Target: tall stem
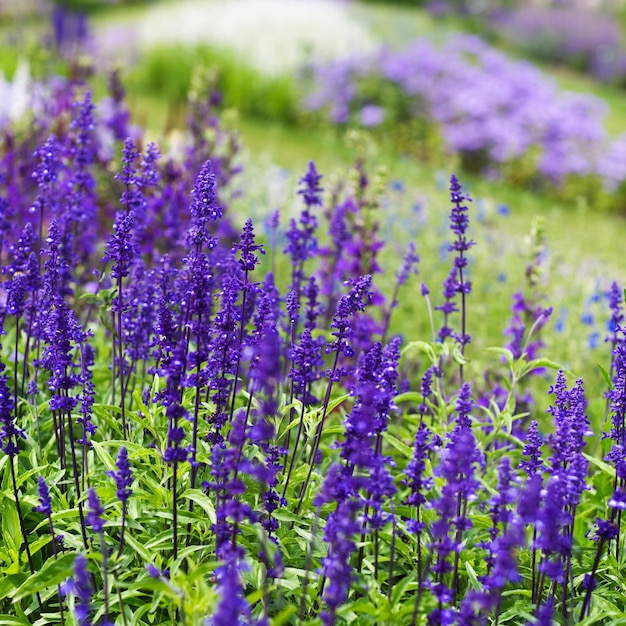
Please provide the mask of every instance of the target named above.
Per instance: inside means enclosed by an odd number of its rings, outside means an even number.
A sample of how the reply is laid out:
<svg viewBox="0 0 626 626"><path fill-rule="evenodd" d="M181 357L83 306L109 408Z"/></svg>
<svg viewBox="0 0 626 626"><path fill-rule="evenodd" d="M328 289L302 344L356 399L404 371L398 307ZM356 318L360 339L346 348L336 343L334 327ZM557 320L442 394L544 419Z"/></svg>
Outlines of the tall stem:
<svg viewBox="0 0 626 626"><path fill-rule="evenodd" d="M121 527L119 545L117 555L118 560L122 553L124 542L125 530L127 510L127 505L125 501L122 504L122 510Z"/></svg>
<svg viewBox="0 0 626 626"><path fill-rule="evenodd" d="M239 331L238 346L235 373L233 383L231 403L229 417L230 421L233 418L237 389L241 360L241 349L244 333L244 323L246 298L248 283L248 271L246 271L245 275L242 298L240 327Z"/></svg>
<svg viewBox="0 0 626 626"><path fill-rule="evenodd" d="M28 539L28 535L26 531L24 520L19 498L14 461L14 455L9 455L9 463L11 474L13 491L20 528L27 556L27 558L31 575L34 574L34 567Z"/></svg>
<svg viewBox="0 0 626 626"><path fill-rule="evenodd" d="M117 300L118 307L117 316L117 331L118 339L117 343L118 347L118 375L120 382L120 392L121 398L120 403L123 435L123 439L127 439L128 435L127 428L125 410L125 393L123 357L122 319L123 315L122 282L122 277L118 275L117 284L118 291Z"/></svg>
<svg viewBox="0 0 626 626"><path fill-rule="evenodd" d="M299 499L294 513L297 513L303 501L303 497L309 484L312 473L315 458L320 444L323 427L327 412L333 385L333 378L338 364L339 356L339 352L336 352L334 361L326 391L322 408L321 417L320 421L317 427L309 459L309 467L306 479L302 485L299 492Z"/></svg>
<svg viewBox="0 0 626 626"><path fill-rule="evenodd" d="M303 396L302 406L298 428L296 436L295 443L290 462L283 490L282 497L284 500L286 493L289 483L290 477L295 463L297 452L302 433L304 420L305 405L304 401L305 399Z"/></svg>
<svg viewBox="0 0 626 626"><path fill-rule="evenodd" d="M104 605L104 622L108 624L109 608L108 569L108 556L106 546L104 539L104 532L100 529L99 536L102 557L103 579Z"/></svg>
<svg viewBox="0 0 626 626"><path fill-rule="evenodd" d="M173 501L172 506L173 522L172 526L173 534L173 558L176 559L178 554L178 550L177 513L177 462L173 462L173 474L172 489Z"/></svg>
<svg viewBox="0 0 626 626"><path fill-rule="evenodd" d="M466 296L464 286L463 271L462 266L459 270L459 281L461 292L461 355L464 356L465 354L466 322ZM461 362L459 365L460 384L462 385L464 381L463 363ZM462 250L459 255L460 259L464 259Z"/></svg>
<svg viewBox="0 0 626 626"><path fill-rule="evenodd" d="M81 500L81 493L79 475L75 443L73 432L73 423L71 413L69 411L67 415L68 425L68 429L72 461L74 484L76 492L76 497L78 508L83 544L86 551L88 548L88 539L86 533L83 506Z"/></svg>

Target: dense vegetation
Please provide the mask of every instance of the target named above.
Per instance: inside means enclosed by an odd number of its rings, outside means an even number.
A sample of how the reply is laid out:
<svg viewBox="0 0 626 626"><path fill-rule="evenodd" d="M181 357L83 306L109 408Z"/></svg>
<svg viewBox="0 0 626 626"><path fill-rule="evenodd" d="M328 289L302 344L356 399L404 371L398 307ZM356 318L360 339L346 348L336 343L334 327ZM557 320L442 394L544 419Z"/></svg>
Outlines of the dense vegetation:
<svg viewBox="0 0 626 626"><path fill-rule="evenodd" d="M553 624L619 624L626 620L622 510L626 509L626 345L621 277L603 275L594 286L569 285L569 303L588 292L580 325L569 320L561 297L550 290L546 219L533 220L520 265L518 241L502 234L516 207L469 198L462 175L446 174L436 202L444 211L414 201L403 181L388 179L365 132L349 131L351 163L332 175L310 161L279 208L266 201L272 170L244 173L240 137L214 73L196 73L186 105L186 126L155 144L132 118L118 73L108 74L107 96L95 97L80 63L64 77L39 82L26 117L4 119L0 152L0 258L2 269L0 412L2 533L0 540L0 624ZM383 102L346 99L345 82L334 82L351 115L337 122L394 130L412 122L432 133L431 117L391 118L408 98L369 79L357 85ZM460 49L500 65L510 63L476 39L463 40ZM407 52L380 57L397 79L410 79ZM317 128L290 96L295 122ZM562 179L540 169L541 185L559 187ZM572 361L564 368L553 357L563 342ZM568 144L572 158L588 146ZM492 159L496 142L479 150ZM432 101L429 115L443 114Z"/></svg>

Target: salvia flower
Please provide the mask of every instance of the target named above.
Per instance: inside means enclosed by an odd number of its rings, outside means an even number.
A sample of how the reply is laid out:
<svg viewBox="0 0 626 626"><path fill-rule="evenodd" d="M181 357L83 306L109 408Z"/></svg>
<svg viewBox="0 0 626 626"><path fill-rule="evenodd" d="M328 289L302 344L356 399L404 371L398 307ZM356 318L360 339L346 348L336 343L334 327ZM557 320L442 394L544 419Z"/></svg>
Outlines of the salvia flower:
<svg viewBox="0 0 626 626"><path fill-rule="evenodd" d="M33 179L35 179L40 190L47 190L51 184L56 181L60 167L60 154L61 148L55 135L51 135L46 141L43 146L36 151L34 156L38 159L38 164L33 174Z"/></svg>
<svg viewBox="0 0 626 626"><path fill-rule="evenodd" d="M132 494L131 486L133 481L128 458L128 453L125 446L121 446L118 455L116 463L117 471L110 471L106 473L115 480L117 488L117 496L120 501L125 504Z"/></svg>
<svg viewBox="0 0 626 626"><path fill-rule="evenodd" d="M605 341L610 341L613 349L614 350L619 340L618 333L618 328L622 325L624 320L623 297L623 293L615 281L611 285L609 290L606 295L611 313L607 326L607 328L610 334L606 337Z"/></svg>
<svg viewBox="0 0 626 626"><path fill-rule="evenodd" d="M404 258L403 263L397 274L397 283L400 285L404 285L408 279L410 274L417 274L417 265L420 259L415 250L415 244L411 241Z"/></svg>
<svg viewBox="0 0 626 626"><path fill-rule="evenodd" d="M7 379L6 375L0 375L0 449L11 458L19 453L18 438L26 438L25 433L17 425L15 421L13 395L7 384Z"/></svg>
<svg viewBox="0 0 626 626"><path fill-rule="evenodd" d="M79 626L92 626L91 615L93 609L92 602L93 592L90 575L87 568L87 560L85 556L79 553L76 557L74 562L73 577L65 582L61 587L61 590L65 595L74 594L76 598L75 613Z"/></svg>
<svg viewBox="0 0 626 626"><path fill-rule="evenodd" d="M334 352L341 353L345 356L350 357L354 355L354 350L351 346L348 340L352 333L352 327L351 322L354 315L365 310L365 306L370 302L372 294L370 288L372 280L371 275L366 275L361 277L356 281L348 280L346 284L351 287L349 293L342 295L337 306L336 312L331 323L331 328L335 328L331 334L337 338L326 346L326 353Z"/></svg>
<svg viewBox="0 0 626 626"><path fill-rule="evenodd" d="M542 456L541 449L543 442L538 430L538 422L533 420L528 429L526 444L522 452L523 455L530 459L521 461L519 467L523 469L529 477L542 472L544 466L542 460Z"/></svg>
<svg viewBox="0 0 626 626"><path fill-rule="evenodd" d="M113 228L114 233L107 245L107 249L103 258L104 262L112 261L111 274L112 278L118 279L129 276L131 264L138 254L139 250L135 242L133 232L135 224L135 218L134 213L121 211L117 214Z"/></svg>
<svg viewBox="0 0 626 626"><path fill-rule="evenodd" d="M301 188L298 192L304 199L305 207L300 214L299 223L292 219L290 223L290 227L286 235L289 242L284 251L290 256L292 263L292 280L291 289L299 294L304 280L304 262L318 252L318 242L314 235L317 228L317 219L311 211L314 207L322 205L321 194L323 190L319 185L321 178L316 169L314 163L310 162L306 175L300 180Z"/></svg>
<svg viewBox="0 0 626 626"><path fill-rule="evenodd" d="M221 219L223 213L222 208L218 203L216 189L216 179L211 161L207 160L202 167L196 179L191 195L192 201L189 207L191 218L191 225L187 237L187 245L198 247L205 245L209 248L215 247L216 241L210 234L208 228L209 223Z"/></svg>
<svg viewBox="0 0 626 626"><path fill-rule="evenodd" d="M217 608L213 615L206 622L206 626L242 626L248 623L248 618L250 614L250 606L245 597L240 572L240 567L235 559L231 559L216 569L216 577L220 594L220 600Z"/></svg>
<svg viewBox="0 0 626 626"><path fill-rule="evenodd" d="M73 594L76 598L75 610L76 616L79 626L92 626L91 615L94 608L92 603L93 595L93 589L91 585L91 577L87 568L87 558L82 554L77 554L74 563L74 575L61 585L61 592L65 595Z"/></svg>
<svg viewBox="0 0 626 626"><path fill-rule="evenodd" d="M291 324L295 324L298 320L299 316L300 303L298 294L295 290L290 290L286 297L286 306L288 318Z"/></svg>
<svg viewBox="0 0 626 626"><path fill-rule="evenodd" d="M422 401L419 406L419 410L423 417L428 411L428 407L426 403L427 399L433 394L433 378L442 376L438 367L433 365L426 370L422 378L420 389L422 396Z"/></svg>
<svg viewBox="0 0 626 626"><path fill-rule="evenodd" d="M240 252L239 266L246 272L253 271L259 260L255 253L266 254L262 245L255 245L255 239L252 220L248 219L245 224L241 236L240 243L234 245L232 252Z"/></svg>
<svg viewBox="0 0 626 626"><path fill-rule="evenodd" d="M48 516L52 515L52 502L47 484L43 476L39 474L38 481L38 494L39 504L36 508L37 511L42 514Z"/></svg>
<svg viewBox="0 0 626 626"><path fill-rule="evenodd" d="M361 528L357 515L361 507L360 503L352 498L344 501L338 501L336 512L327 521L324 533L324 539L328 546L328 555L322 560L322 571L327 580L327 584L324 590L323 597L325 608L320 615L322 622L325 626L331 626L335 624L337 610L346 600L355 574L350 561L356 547L354 539Z"/></svg>
<svg viewBox="0 0 626 626"><path fill-rule="evenodd" d="M412 457L405 471L406 478L402 481L410 490L408 495L402 503L408 506L414 506L418 507L426 503L426 498L425 493L430 487L432 483L432 478L426 475L427 463L427 456L432 446L432 435L426 424L421 424L415 436ZM409 528L414 532L421 532L423 529L423 524L412 523Z"/></svg>
<svg viewBox="0 0 626 626"><path fill-rule="evenodd" d="M87 514L86 523L92 528L94 532L99 533L103 530L105 522L103 516L105 512L104 508L94 488L90 488L88 492L88 501L89 509Z"/></svg>

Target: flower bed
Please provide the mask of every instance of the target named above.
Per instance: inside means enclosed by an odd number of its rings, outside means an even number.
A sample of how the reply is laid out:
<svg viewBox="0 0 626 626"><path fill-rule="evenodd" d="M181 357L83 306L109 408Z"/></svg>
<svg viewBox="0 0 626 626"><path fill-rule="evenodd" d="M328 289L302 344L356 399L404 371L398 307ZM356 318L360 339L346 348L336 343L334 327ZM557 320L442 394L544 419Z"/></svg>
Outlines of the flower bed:
<svg viewBox="0 0 626 626"><path fill-rule="evenodd" d="M59 95L58 109L16 134L4 131L0 157L0 252L3 282L0 412L3 483L0 598L0 622L47 624L399 624L506 623L550 623L553 614L589 624L620 618L625 611L620 537L625 497L623 301L617 284L610 290L611 324L607 438L592 432L583 383L556 372L548 424L527 381L557 364L542 356L540 336L552 312L536 294L542 259L540 230L526 275L531 295L516 294L508 347L494 348L488 371L476 374L468 360L471 337L471 201L454 175L450 181L450 230L444 250L449 271L440 297L409 283L420 259L413 245L399 265L391 298L379 288L381 248L379 213L384 182L359 159L348 176L328 187L312 162L299 183L300 210L283 230L284 250L261 242L250 219L238 226L229 206L239 172L236 133L223 129L207 95L192 102L189 127L176 156L162 157L154 144L143 145L141 130L119 142L130 130L119 84L114 81L108 114L97 113L89 92L75 84ZM431 314L432 336L402 339L393 333L398 304L408 298L422 298ZM269 241L276 241L281 220L277 214L268 219ZM282 276L266 270L272 256Z"/></svg>

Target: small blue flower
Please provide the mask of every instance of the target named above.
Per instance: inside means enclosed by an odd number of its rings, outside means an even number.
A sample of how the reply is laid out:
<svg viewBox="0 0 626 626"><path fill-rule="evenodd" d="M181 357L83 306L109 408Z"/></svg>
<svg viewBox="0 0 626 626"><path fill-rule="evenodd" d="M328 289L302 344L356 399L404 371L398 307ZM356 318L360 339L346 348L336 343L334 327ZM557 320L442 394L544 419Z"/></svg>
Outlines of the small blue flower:
<svg viewBox="0 0 626 626"><path fill-rule="evenodd" d="M559 313L559 317L555 324L554 328L556 333L562 333L564 330L568 312L566 308L561 308Z"/></svg>
<svg viewBox="0 0 626 626"><path fill-rule="evenodd" d="M593 314L589 311L587 310L581 315L580 320L583 324L590 326L593 324L594 320Z"/></svg>
<svg viewBox="0 0 626 626"><path fill-rule="evenodd" d="M485 204L483 200L478 197L475 201L475 205L477 210L476 214L476 218L479 223L484 222L486 215L486 211Z"/></svg>

